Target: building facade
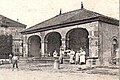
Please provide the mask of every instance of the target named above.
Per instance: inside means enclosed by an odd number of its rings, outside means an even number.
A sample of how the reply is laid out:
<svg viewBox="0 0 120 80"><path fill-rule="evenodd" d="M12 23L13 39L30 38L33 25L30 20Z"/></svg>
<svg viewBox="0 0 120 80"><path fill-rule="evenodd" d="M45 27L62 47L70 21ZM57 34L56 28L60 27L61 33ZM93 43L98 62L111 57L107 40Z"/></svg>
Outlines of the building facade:
<svg viewBox="0 0 120 80"><path fill-rule="evenodd" d="M79 50L82 47L86 52L86 58L90 59L91 58L97 58L100 65L109 65L114 64L114 60L117 56L117 52L116 51L118 47L118 38L119 34L118 27L119 21L113 18L105 16L101 14L85 9L82 6L81 9L76 10L65 13L61 13L52 18L28 28L21 33L24 34L25 39L24 40L24 45L23 45L25 49L24 54L24 56L31 57L38 57L49 56L47 55L53 56L53 52L56 50L58 53L61 47L64 48L64 52L65 51L69 49L73 49L75 51Z"/></svg>
<svg viewBox="0 0 120 80"><path fill-rule="evenodd" d="M26 25L21 23L17 21L15 21L6 17L2 15L0 15L0 35L12 35L12 52L13 54L17 54L22 55L23 53L23 36L20 32L26 28Z"/></svg>

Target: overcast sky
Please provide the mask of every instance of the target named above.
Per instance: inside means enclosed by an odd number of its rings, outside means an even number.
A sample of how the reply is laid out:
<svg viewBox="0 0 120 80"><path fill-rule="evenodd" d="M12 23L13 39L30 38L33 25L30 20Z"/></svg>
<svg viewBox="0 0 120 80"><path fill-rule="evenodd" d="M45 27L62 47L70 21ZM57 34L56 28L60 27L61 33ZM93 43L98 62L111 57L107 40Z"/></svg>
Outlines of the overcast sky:
<svg viewBox="0 0 120 80"><path fill-rule="evenodd" d="M81 1L83 2L84 6L84 8L103 14L107 16L113 17L114 18L119 19L119 0L0 0L0 14L12 19L15 20L19 19L19 23L20 22L27 25L29 27L41 22L54 16L59 14L60 8L62 8L62 13L63 13L74 10L79 9L81 6Z"/></svg>

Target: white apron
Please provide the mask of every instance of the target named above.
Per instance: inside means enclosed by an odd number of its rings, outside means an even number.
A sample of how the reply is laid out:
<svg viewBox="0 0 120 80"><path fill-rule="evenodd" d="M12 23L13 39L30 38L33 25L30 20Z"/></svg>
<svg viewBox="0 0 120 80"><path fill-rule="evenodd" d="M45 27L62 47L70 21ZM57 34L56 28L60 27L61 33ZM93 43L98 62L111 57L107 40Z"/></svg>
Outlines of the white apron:
<svg viewBox="0 0 120 80"><path fill-rule="evenodd" d="M73 51L71 51L70 54L70 63L74 63L75 62L74 59L75 52Z"/></svg>
<svg viewBox="0 0 120 80"><path fill-rule="evenodd" d="M81 62L85 63L85 58L86 52L84 51L83 50L80 54L80 63L83 63Z"/></svg>

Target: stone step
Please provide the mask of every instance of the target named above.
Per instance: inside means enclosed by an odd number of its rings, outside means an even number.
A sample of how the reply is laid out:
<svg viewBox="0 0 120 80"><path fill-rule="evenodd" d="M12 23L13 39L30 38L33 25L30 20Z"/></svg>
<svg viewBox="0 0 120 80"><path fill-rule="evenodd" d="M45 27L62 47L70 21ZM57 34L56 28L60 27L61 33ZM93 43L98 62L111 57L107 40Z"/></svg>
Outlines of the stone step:
<svg viewBox="0 0 120 80"><path fill-rule="evenodd" d="M53 63L54 62L54 58L52 57L43 57L39 58L21 58L20 57L19 62L23 63L24 62L34 62L47 63L51 63L52 62ZM69 59L68 58L64 58L66 59L63 59L64 63L69 63Z"/></svg>

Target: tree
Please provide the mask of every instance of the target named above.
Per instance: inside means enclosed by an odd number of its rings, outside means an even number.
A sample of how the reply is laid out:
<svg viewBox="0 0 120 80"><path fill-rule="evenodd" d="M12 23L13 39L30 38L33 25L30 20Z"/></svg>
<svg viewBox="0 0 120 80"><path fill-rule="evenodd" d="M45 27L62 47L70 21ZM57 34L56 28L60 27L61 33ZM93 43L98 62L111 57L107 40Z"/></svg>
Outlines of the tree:
<svg viewBox="0 0 120 80"><path fill-rule="evenodd" d="M9 58L9 54L12 54L12 35L0 35L0 59L5 59Z"/></svg>

